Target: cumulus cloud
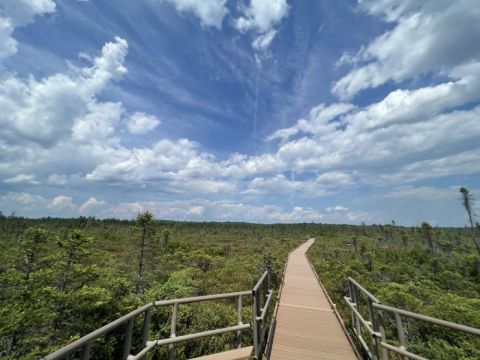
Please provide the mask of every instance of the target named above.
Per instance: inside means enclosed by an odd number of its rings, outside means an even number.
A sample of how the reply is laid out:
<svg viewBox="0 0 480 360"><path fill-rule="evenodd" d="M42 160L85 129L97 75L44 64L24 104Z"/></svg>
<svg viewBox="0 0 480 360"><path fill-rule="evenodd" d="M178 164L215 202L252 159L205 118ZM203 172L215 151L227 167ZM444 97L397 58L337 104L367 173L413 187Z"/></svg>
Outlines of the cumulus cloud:
<svg viewBox="0 0 480 360"><path fill-rule="evenodd" d="M24 26L30 23L36 15L42 15L55 12L56 8L55 2L52 0L37 0L33 1L27 0L2 0L0 3L0 60L16 53L17 51L17 42L12 36L13 32L16 27Z"/></svg>
<svg viewBox="0 0 480 360"><path fill-rule="evenodd" d="M278 130L266 138L269 140L281 139L283 141L287 140L291 137L301 132L304 133L316 134L324 132L328 132L333 130L342 124L338 122L331 122L339 116L348 112L354 108L353 104L341 103L325 106L325 104L321 104L311 109L308 119L302 119L297 122L297 124L292 127Z"/></svg>
<svg viewBox="0 0 480 360"><path fill-rule="evenodd" d="M328 222L335 223L358 223L362 221L379 221L380 219L377 214L366 212L360 212L349 210L334 212L321 212L309 207L297 205L286 207L270 204L256 205L228 200L219 200L194 199L190 200L160 201L153 201L122 203L110 206L104 213L105 216L115 216L123 218L132 218L140 211L148 210L153 212L156 218L163 219L186 219L195 216L206 220L215 219L221 219L225 221L236 221L240 220L249 222L278 223Z"/></svg>
<svg viewBox="0 0 480 360"><path fill-rule="evenodd" d="M216 201L201 199L203 200L179 200L167 202L161 201L150 201L144 202L122 203L113 206L108 209L105 214L112 214L119 217L126 218L130 218L140 211L147 209L155 214L156 218L165 219L185 219L192 216L215 219L232 220L236 220L240 219L252 222L262 222L275 223L292 222L319 221L323 218L323 214L308 207L295 206L289 209L285 209L279 206L273 205L267 205L257 206L240 202L228 201L224 200ZM194 205L200 203L201 201L202 205Z"/></svg>
<svg viewBox="0 0 480 360"><path fill-rule="evenodd" d="M243 195L291 193L310 197L329 196L343 189L365 184L400 183L432 177L442 177L457 173L473 173L478 171L478 153L476 143L480 130L477 119L480 114L480 107L461 108L465 102L479 101L479 63L473 62L452 69L455 78L440 84L413 90L395 90L379 102L363 107L357 107L347 102L313 107L306 119L301 119L291 127L275 131L268 139L282 140L273 152L256 155L233 154L225 159L218 159L213 155L202 150L200 145L187 139L172 140L162 139L147 147L127 147L123 145L119 130L125 111L121 103L99 102L95 97L106 85L126 72L124 60L129 45L119 39L104 46L101 56L92 60L92 67L78 69L71 74L58 74L42 80L22 81L12 76L0 84L0 103L12 110L0 116L4 125L2 129L0 167L5 179L12 181L43 181L54 186L64 186L73 180L77 185L86 181L100 186L110 184L139 191L157 191L161 193L188 196L193 192L208 195L236 193ZM19 130L15 121L29 106L41 114L50 131L29 136ZM58 86L57 102L72 103L77 115L65 115L65 127L55 127L60 115L45 110L41 105L54 108L55 100L39 101L37 87L51 89L44 94L55 94L53 83ZM137 113L150 120L136 122L144 129L156 122L149 114ZM286 177L284 172L293 172L302 175L295 179ZM60 106L58 110L61 114L70 114ZM140 205L127 205L138 211ZM71 158L75 157L75 166L71 166ZM23 142L29 142L29 147L22 146ZM10 166L15 160L17 167Z"/></svg>
<svg viewBox="0 0 480 360"><path fill-rule="evenodd" d="M139 135L140 134L145 134L155 129L162 122L154 116L146 114L142 112L135 112L128 120L127 127L130 133Z"/></svg>
<svg viewBox="0 0 480 360"><path fill-rule="evenodd" d="M98 200L93 197L91 197L83 203L79 208L79 212L84 214L87 213L96 212L102 209L107 205L106 201L102 200Z"/></svg>
<svg viewBox="0 0 480 360"><path fill-rule="evenodd" d="M17 45L16 41L12 38L12 34L14 29L10 19L6 18L0 18L0 59L5 58L17 52Z"/></svg>
<svg viewBox="0 0 480 360"><path fill-rule="evenodd" d="M2 182L13 188L30 185L95 187L100 192L108 186L138 194L154 193L160 198L169 196L181 199L204 197L197 200L121 202L111 205L94 194L79 207L79 212L125 217L131 217L142 210L153 209L159 218L181 219L193 216L197 218L277 222L314 221L356 222L374 219L377 215L351 209L342 205L330 206L323 212L300 204L286 208L276 205L255 206L244 201L259 195L280 196L293 193L302 197L328 197L342 190L362 186L395 185L396 189L387 196L395 199L429 191L409 185L420 180L480 172L478 141L480 134L480 67L475 44L453 60L445 57L425 62L422 46L417 54L405 54L405 64L386 39L399 42L400 34L410 34L404 28L412 27L418 30L428 25L418 36L428 42L428 51L435 52L429 41L436 39L435 29L467 2L446 3L442 7L429 0L417 6L412 2L384 1L362 4L372 16L382 16L393 28L357 53L344 56L341 62L359 69L372 66L380 84L390 80L401 81L434 71L444 80L417 88L396 89L375 103L358 107L348 101L314 106L307 116L290 126L273 132L266 140L279 140L269 152L256 155L232 154L220 159L189 139L160 139L150 145L131 146L124 134L124 126L130 133L141 135L155 129L161 122L155 116L126 109L121 102L100 101L100 94L114 81L118 81L127 73L126 60L129 44L119 37L104 45L99 55L85 57L91 64L82 68L71 66L68 71L39 79L32 76L23 79L12 73L3 73L0 84L0 171ZM238 30L255 32L254 48L259 52L268 49L277 32L274 28L288 12L286 1L252 1L240 9L244 15L235 22ZM24 192L4 194L0 201L12 209L37 209L77 212L72 197L61 195L51 199ZM339 96L349 98L362 89L354 85L363 78L351 74L351 79L337 82ZM193 11L193 6L211 6L205 2L177 2L183 4L179 11ZM422 64L420 73L410 69L410 57L415 55L416 64ZM378 83L371 78L365 82L370 87ZM221 26L218 19L204 25ZM456 28L452 36L464 36ZM394 69L391 74L382 69L390 66ZM210 199L229 198L223 202Z"/></svg>
<svg viewBox="0 0 480 360"><path fill-rule="evenodd" d="M31 76L25 80L6 72L0 81L0 106L3 110L0 117L0 173L8 179L22 180L14 177L24 174L34 174L37 180L56 185L65 185L68 176L84 172L115 151L120 141L116 133L116 128L121 121L124 111L121 103L99 102L96 97L106 86L126 73L123 63L128 50L127 41L116 37L114 42L110 42L104 45L100 56L93 58L91 66L80 68L72 67L70 71L56 74L38 80ZM58 174L59 168L66 173Z"/></svg>
<svg viewBox="0 0 480 360"><path fill-rule="evenodd" d="M163 0L171 4L180 12L191 12L201 21L202 26L212 26L220 29L224 18L228 12L226 5L227 0Z"/></svg>
<svg viewBox="0 0 480 360"><path fill-rule="evenodd" d="M44 146L50 146L71 134L73 125L76 121L74 132L85 135L95 134L98 129L104 133L110 130L102 128L103 124L98 118L98 112L112 112L112 107L105 109L106 105L97 104L94 96L112 80L117 78L127 71L122 65L128 48L126 41L117 37L114 42L108 43L103 47L101 56L96 58L92 67L79 69L71 74L56 74L39 81L31 77L25 81L10 74L0 82L0 107L5 110L0 115L0 135L7 141L17 144L22 141L34 142Z"/></svg>
<svg viewBox="0 0 480 360"><path fill-rule="evenodd" d="M332 90L341 100L350 98L362 90L379 86L389 81L399 82L433 73L439 73L450 76L450 69L469 62L480 57L480 44L477 40L480 36L480 12L471 10L478 8L478 2L474 0L461 0L453 2L440 0L430 0L421 2L396 0L384 0L380 1L360 1L360 8L373 16L381 16L383 20L394 25L393 29L386 32L378 37L365 47L361 48L357 54L344 54L340 61L340 65L355 64L354 69L334 84Z"/></svg>
<svg viewBox="0 0 480 360"><path fill-rule="evenodd" d="M266 178L262 177L256 177L248 184L244 194L269 194L273 192L277 193L290 194L294 193L304 197L315 198L334 194L340 188L345 188L354 183L352 175L346 173L332 172L325 172L311 179L305 180L295 180L287 178L282 174Z"/></svg>
<svg viewBox="0 0 480 360"><path fill-rule="evenodd" d="M342 205L338 205L331 207L327 207L326 210L328 212L344 212L349 210L348 208Z"/></svg>
<svg viewBox="0 0 480 360"><path fill-rule="evenodd" d="M202 215L205 213L205 207L201 206L195 206L188 210L187 215L201 216Z"/></svg>
<svg viewBox="0 0 480 360"><path fill-rule="evenodd" d="M241 7L243 14L243 16L235 20L235 26L238 30L243 31L254 29L261 33L267 33L272 27L280 22L288 13L288 6L286 0L250 0L249 6L245 7Z"/></svg>
<svg viewBox="0 0 480 360"><path fill-rule="evenodd" d="M76 215L76 206L71 196L59 195L52 198L47 198L37 194L26 192L8 192L8 193L0 197L0 205L3 209L7 209L21 215L29 214L29 216L46 216L51 215L72 216Z"/></svg>
<svg viewBox="0 0 480 360"><path fill-rule="evenodd" d="M59 210L66 209L70 209L75 207L72 197L61 195L54 197L51 202L46 206L49 208Z"/></svg>
<svg viewBox="0 0 480 360"><path fill-rule="evenodd" d="M277 130L268 139L283 139L276 153L285 167L299 171L330 170L347 170L354 169L362 174L357 177L365 181L379 183L409 178L413 180L431 177L440 177L458 173L475 173L478 168L473 159L477 148L476 140L480 135L480 125L477 120L480 115L480 107L476 106L463 108L464 104L473 103L480 101L480 62L473 62L451 69L455 80L413 90L394 90L382 100L362 108L356 108L351 105L343 103L314 108L307 119L300 119L293 127Z"/></svg>
<svg viewBox="0 0 480 360"><path fill-rule="evenodd" d="M240 10L243 14L242 16L234 20L234 25L236 29L242 32L253 30L257 34L252 44L253 48L258 51L265 51L269 46L278 32L274 30L274 26L278 25L288 13L288 5L286 0L251 0L248 6L241 5Z"/></svg>
<svg viewBox="0 0 480 360"><path fill-rule="evenodd" d="M4 180L4 183L11 184L25 183L34 184L39 184L40 182L36 180L35 175L31 174L19 174L15 176Z"/></svg>
<svg viewBox="0 0 480 360"><path fill-rule="evenodd" d="M5 205L12 204L17 206L19 205L24 206L28 209L34 206L42 206L46 205L47 201L45 198L39 195L22 192L18 193L10 192L0 197L0 204ZM19 209L14 206L13 209Z"/></svg>

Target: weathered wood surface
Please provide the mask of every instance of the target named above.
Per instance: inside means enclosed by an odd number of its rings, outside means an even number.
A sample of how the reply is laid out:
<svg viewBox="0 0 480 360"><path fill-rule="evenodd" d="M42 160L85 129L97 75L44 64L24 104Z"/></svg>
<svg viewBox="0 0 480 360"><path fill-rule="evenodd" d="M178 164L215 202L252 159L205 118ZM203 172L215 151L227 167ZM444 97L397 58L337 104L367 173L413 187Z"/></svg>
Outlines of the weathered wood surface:
<svg viewBox="0 0 480 360"><path fill-rule="evenodd" d="M271 360L278 360L287 359L291 360L330 359L343 360L358 359L328 300L306 258L306 252L316 239L312 238L290 253L285 273L277 315L277 323L272 347Z"/></svg>
<svg viewBox="0 0 480 360"><path fill-rule="evenodd" d="M189 360L242 360L249 359L252 352L253 347L251 346L249 347L245 347L238 349L223 352L204 356L195 358Z"/></svg>

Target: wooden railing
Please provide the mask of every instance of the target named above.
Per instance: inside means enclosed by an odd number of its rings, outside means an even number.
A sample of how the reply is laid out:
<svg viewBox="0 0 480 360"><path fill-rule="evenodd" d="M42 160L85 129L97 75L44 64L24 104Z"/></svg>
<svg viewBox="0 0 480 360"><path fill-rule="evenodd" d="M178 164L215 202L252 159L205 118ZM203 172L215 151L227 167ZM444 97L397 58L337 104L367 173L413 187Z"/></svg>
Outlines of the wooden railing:
<svg viewBox="0 0 480 360"><path fill-rule="evenodd" d="M379 359L384 360L389 360L389 351L399 354L405 359L429 360L419 355L411 352L407 350L408 344L403 319L408 318L426 322L473 335L480 336L480 329L475 328L439 319L381 304L379 300L355 280L349 276L349 296L345 296L344 298L351 310L353 331L361 346L369 359L375 360ZM394 345L391 340L387 339L386 332L386 322L388 317L388 313L393 314L396 333L396 339L392 340L400 345ZM367 342L362 333L362 329L365 329L371 340ZM368 314L365 319L361 312Z"/></svg>
<svg viewBox="0 0 480 360"><path fill-rule="evenodd" d="M268 318L273 289L269 289L268 280L268 272L265 272L252 290L229 293L157 301L143 306L96 330L44 357L43 360L58 360L63 359L72 354L80 352L82 360L90 360L92 344L95 340L111 331L120 327L124 327L125 334L123 343L122 360L132 360L143 359L151 351L157 347L169 345L169 358L174 359L175 344L191 340L232 332L236 332L238 347L242 346L242 331L253 329L253 357L259 359L263 355L269 323ZM177 326L177 317L179 305L183 304L224 299L230 299L237 298L237 325L185 335L177 336L176 332ZM170 338L149 340L150 332L150 322L153 308L164 306L172 306ZM143 326L141 351L136 354L131 355L132 341L135 319L143 314ZM252 296L252 324L242 324L243 312L243 298Z"/></svg>

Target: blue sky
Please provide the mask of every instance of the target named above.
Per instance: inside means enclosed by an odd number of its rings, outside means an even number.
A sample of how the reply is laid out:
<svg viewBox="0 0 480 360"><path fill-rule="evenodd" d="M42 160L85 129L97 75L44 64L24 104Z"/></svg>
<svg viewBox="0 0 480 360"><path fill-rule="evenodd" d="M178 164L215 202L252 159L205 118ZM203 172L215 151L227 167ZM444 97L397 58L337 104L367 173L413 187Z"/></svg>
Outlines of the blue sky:
<svg viewBox="0 0 480 360"><path fill-rule="evenodd" d="M270 222L381 223L393 221L410 226L426 220L435 224L462 226L467 220L461 206L458 189L461 185L480 195L480 8L477 0L375 1L209 0L0 0L0 210L27 216L87 216L133 218L139 211L150 210L163 219Z"/></svg>

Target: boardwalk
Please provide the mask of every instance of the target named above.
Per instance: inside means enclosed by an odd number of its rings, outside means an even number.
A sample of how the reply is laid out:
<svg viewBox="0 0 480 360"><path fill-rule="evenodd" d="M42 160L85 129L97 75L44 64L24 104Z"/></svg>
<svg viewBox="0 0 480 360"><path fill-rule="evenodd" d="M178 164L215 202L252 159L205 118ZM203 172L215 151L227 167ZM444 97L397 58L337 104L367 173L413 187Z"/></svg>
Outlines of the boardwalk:
<svg viewBox="0 0 480 360"><path fill-rule="evenodd" d="M305 253L315 240L311 238L290 254L285 273L284 283L281 292L277 316L277 323L272 347L271 360L278 360L287 359L292 360L297 359L301 360L320 359L352 360L357 358L320 285L306 258Z"/></svg>

